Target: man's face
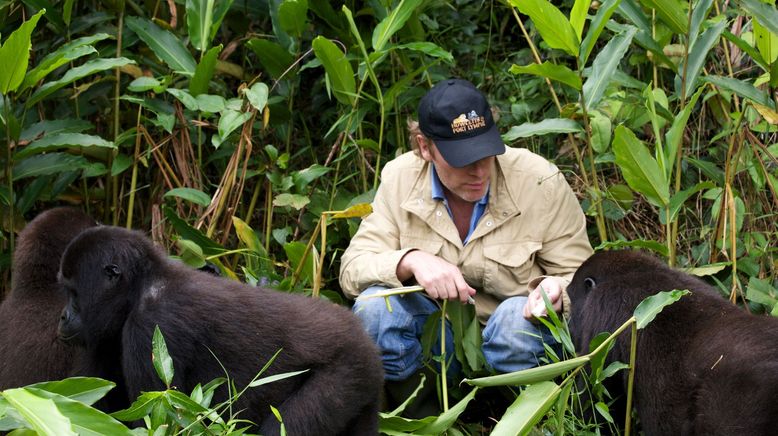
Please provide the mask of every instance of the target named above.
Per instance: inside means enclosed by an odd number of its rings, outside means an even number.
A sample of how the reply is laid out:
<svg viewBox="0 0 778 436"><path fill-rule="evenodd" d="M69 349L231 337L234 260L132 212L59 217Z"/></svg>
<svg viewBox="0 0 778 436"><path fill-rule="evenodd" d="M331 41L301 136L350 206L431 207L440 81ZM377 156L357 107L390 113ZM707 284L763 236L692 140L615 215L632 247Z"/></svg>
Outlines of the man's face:
<svg viewBox="0 0 778 436"><path fill-rule="evenodd" d="M464 167L458 168L450 166L436 148L433 141L423 137L419 142L419 150L424 160L434 163L439 178L446 191L447 197L451 202L451 194L466 202L475 202L479 200L485 195L488 188L495 157L491 156L477 161Z"/></svg>

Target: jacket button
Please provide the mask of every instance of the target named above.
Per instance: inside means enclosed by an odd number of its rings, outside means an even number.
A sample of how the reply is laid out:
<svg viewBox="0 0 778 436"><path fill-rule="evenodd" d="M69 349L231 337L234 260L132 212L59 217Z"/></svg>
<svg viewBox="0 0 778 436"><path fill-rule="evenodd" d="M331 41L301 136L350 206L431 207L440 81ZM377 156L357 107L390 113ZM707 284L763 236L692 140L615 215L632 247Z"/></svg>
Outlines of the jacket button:
<svg viewBox="0 0 778 436"><path fill-rule="evenodd" d="M440 211L436 211L436 215L439 217L442 216L442 212Z"/></svg>
<svg viewBox="0 0 778 436"><path fill-rule="evenodd" d="M485 223L487 227L493 226L491 225L493 224L492 221L486 221L486 223Z"/></svg>

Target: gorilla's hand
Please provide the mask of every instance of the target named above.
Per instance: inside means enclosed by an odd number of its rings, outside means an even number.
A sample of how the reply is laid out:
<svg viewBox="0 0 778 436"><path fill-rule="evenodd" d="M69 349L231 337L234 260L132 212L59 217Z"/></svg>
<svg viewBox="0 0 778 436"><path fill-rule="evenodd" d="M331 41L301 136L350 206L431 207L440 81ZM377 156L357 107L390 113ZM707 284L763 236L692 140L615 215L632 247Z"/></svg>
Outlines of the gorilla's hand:
<svg viewBox="0 0 778 436"><path fill-rule="evenodd" d="M527 302L524 307L523 316L529 320L536 318L542 317L547 315L547 310L541 293L545 293L556 312L562 311L562 291L565 283L560 279L555 277L546 277L529 293Z"/></svg>

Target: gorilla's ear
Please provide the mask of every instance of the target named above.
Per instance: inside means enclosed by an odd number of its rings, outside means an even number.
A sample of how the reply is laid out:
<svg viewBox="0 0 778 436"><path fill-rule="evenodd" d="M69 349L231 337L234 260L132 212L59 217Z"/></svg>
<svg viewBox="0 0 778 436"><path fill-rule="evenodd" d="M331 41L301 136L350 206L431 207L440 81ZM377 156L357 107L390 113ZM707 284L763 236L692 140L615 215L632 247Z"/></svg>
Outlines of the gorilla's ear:
<svg viewBox="0 0 778 436"><path fill-rule="evenodd" d="M104 272L108 278L112 280L115 279L121 275L121 272L119 267L115 264L109 264L105 266L104 267Z"/></svg>
<svg viewBox="0 0 778 436"><path fill-rule="evenodd" d="M588 278L585 278L584 282L586 289L587 292L595 289L596 287L596 283L594 279L590 277L586 277Z"/></svg>

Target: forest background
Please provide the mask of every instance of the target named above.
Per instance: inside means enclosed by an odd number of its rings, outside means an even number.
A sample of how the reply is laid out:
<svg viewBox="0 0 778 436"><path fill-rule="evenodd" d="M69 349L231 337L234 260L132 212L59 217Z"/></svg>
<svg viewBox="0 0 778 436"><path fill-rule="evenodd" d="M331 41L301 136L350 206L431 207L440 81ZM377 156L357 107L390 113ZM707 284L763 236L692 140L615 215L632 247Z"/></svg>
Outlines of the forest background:
<svg viewBox="0 0 778 436"><path fill-rule="evenodd" d="M455 76L475 82L499 112L498 124L507 145L527 148L555 162L577 194L588 219L590 241L598 248L635 247L650 250L714 284L725 297L753 312L778 315L776 244L778 189L778 14L773 1L591 0L517 0L503 1L380 0L333 2L322 0L148 0L98 1L0 0L0 141L4 142L0 186L2 284L8 288L15 234L40 211L61 204L77 204L104 223L145 230L171 253L195 267L214 262L226 276L291 292L303 292L346 304L338 285L339 256L368 209L384 163L409 149L405 125L425 91L438 80Z"/></svg>

